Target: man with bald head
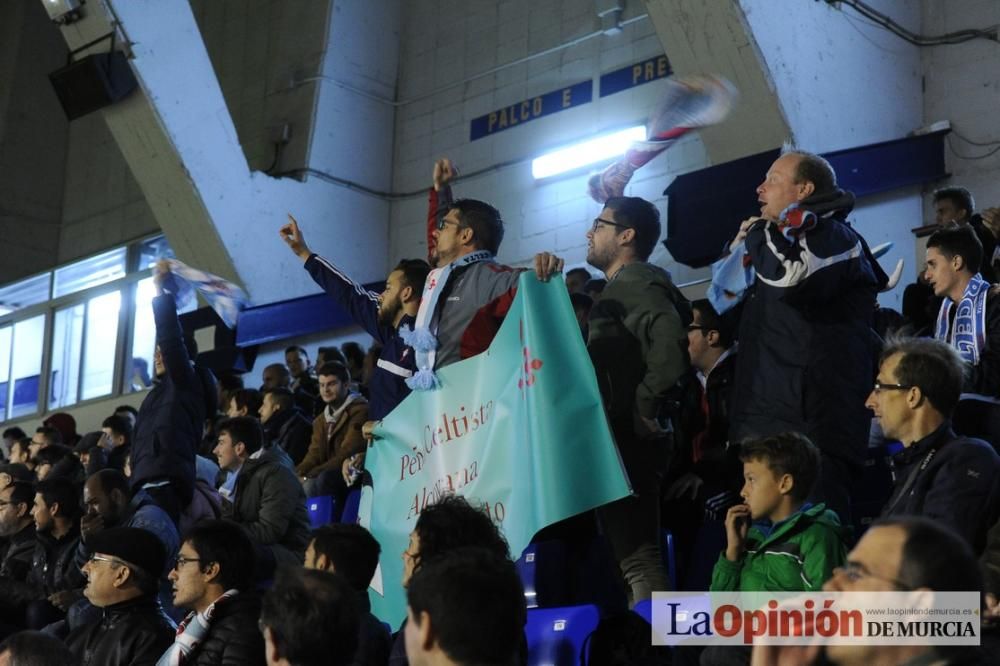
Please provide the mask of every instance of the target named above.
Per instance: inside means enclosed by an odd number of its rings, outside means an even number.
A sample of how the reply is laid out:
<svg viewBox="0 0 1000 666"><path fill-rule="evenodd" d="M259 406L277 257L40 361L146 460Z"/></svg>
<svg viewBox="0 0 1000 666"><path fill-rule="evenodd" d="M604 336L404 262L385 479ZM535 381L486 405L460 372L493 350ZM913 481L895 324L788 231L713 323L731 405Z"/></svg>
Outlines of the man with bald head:
<svg viewBox="0 0 1000 666"><path fill-rule="evenodd" d="M864 461L871 419L863 403L871 388L876 339L871 330L877 294L889 281L861 236L846 220L854 205L854 194L838 188L834 169L823 157L787 148L771 167L756 191L761 213L744 221L729 249L753 268L755 277L745 292L733 395L730 441L791 431L802 432L822 451L822 471L814 497L839 513L843 522L849 522L849 483Z"/></svg>
<svg viewBox="0 0 1000 666"><path fill-rule="evenodd" d="M291 383L291 374L288 368L279 362L265 367L262 372L262 382L261 391L277 388L289 388Z"/></svg>

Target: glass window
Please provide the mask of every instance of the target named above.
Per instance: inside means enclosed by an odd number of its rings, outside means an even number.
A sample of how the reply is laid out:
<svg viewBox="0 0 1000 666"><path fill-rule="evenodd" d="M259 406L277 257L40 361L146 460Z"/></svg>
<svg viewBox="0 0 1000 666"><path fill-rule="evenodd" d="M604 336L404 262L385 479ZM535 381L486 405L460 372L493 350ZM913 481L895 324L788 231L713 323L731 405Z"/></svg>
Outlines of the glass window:
<svg viewBox="0 0 1000 666"><path fill-rule="evenodd" d="M132 348L125 367L125 380L123 384L123 392L140 391L150 387L155 373L153 366L153 355L156 343L156 332L151 300L157 295L153 279L150 277L135 283L135 317L132 330ZM192 311L198 307L193 301L189 306L180 309L179 314Z"/></svg>
<svg viewBox="0 0 1000 666"><path fill-rule="evenodd" d="M51 273L47 273L23 280L0 288L0 316L33 305L47 301L50 297L49 293Z"/></svg>
<svg viewBox="0 0 1000 666"><path fill-rule="evenodd" d="M64 407L78 402L79 373L83 336L83 328L87 304L81 303L56 312L54 320L51 370L52 374L52 383L50 391L49 408Z"/></svg>
<svg viewBox="0 0 1000 666"><path fill-rule="evenodd" d="M176 258L165 236L160 236L142 242L139 247L139 261L137 270L144 270L151 267L160 259Z"/></svg>
<svg viewBox="0 0 1000 666"><path fill-rule="evenodd" d="M11 388L8 397L8 418L14 418L35 413L38 409L38 399L45 324L45 315L40 315L33 318L16 322L13 326L13 348L10 381Z"/></svg>
<svg viewBox="0 0 1000 666"><path fill-rule="evenodd" d="M125 276L126 272L126 248L122 247L66 266L55 271L54 294L55 298L100 285Z"/></svg>
<svg viewBox="0 0 1000 666"><path fill-rule="evenodd" d="M9 382L11 354L12 330L12 326L7 326L0 329L0 419L7 420L7 399Z"/></svg>
<svg viewBox="0 0 1000 666"><path fill-rule="evenodd" d="M117 291L91 298L87 304L86 327L86 338L84 348L83 378L80 399L84 400L110 394L113 388L115 355L117 343L121 300L121 291Z"/></svg>

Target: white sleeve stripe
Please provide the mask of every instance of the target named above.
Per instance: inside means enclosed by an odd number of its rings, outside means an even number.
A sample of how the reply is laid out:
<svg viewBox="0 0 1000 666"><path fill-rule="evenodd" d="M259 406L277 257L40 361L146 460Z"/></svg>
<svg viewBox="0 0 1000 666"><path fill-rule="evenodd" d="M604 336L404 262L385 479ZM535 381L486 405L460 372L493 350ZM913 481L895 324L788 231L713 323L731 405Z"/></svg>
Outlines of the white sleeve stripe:
<svg viewBox="0 0 1000 666"><path fill-rule="evenodd" d="M799 260L784 259L773 242L769 234L765 233L768 248L781 262L785 270L784 277L774 280L768 279L757 272L757 278L769 285L780 288L786 288L794 286L820 270L841 262L849 261L860 257L863 253L860 241L856 242L853 247L842 253L825 258L821 258L812 253L808 246L806 237L802 236L800 240L801 253Z"/></svg>
<svg viewBox="0 0 1000 666"><path fill-rule="evenodd" d="M366 297L373 301L378 302L378 295L374 292L369 291L364 288L342 272L327 260L319 255L315 255L318 262L326 268L344 281L350 283L358 295Z"/></svg>
<svg viewBox="0 0 1000 666"><path fill-rule="evenodd" d="M379 358L376 363L377 366L395 375L406 378L412 377L413 373L412 371L386 360Z"/></svg>

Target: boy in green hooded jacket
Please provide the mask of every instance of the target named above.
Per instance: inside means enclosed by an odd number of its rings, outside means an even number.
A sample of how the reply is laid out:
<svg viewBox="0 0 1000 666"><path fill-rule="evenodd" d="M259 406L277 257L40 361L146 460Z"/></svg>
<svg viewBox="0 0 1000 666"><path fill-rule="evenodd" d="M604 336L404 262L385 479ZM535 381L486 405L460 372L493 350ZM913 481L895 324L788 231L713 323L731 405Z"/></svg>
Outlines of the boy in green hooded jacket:
<svg viewBox="0 0 1000 666"><path fill-rule="evenodd" d="M715 566L710 587L710 591L819 591L835 569L845 561L847 529L840 524L836 514L821 504L810 505L805 501L819 474L820 455L815 446L803 435L796 433L784 433L743 443L741 450L745 482L741 494L746 503L731 507L726 517L727 546Z"/></svg>

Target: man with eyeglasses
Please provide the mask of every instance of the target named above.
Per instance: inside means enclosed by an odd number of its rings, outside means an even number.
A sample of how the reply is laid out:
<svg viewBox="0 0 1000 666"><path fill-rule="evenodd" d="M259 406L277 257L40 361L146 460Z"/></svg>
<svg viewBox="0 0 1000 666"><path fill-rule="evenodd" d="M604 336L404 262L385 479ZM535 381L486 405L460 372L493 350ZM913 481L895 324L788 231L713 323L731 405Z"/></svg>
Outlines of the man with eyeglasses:
<svg viewBox="0 0 1000 666"><path fill-rule="evenodd" d="M587 262L604 273L609 282L590 312L588 347L617 445L635 494L599 508L597 513L630 590L632 603L650 598L652 591L671 589L659 550L659 507L660 487L672 449L671 435L659 422L661 405L689 367L682 345L685 325L691 321L690 305L663 269L647 261L661 235L659 212L652 203L636 197L615 197L608 200L587 234L588 245Z"/></svg>
<svg viewBox="0 0 1000 666"><path fill-rule="evenodd" d="M731 441L795 430L816 443L823 457L820 478L812 500L825 502L846 523L850 522L850 487L864 465L871 420L862 406L872 378L877 339L872 331L877 294L889 281L870 251L865 240L846 220L856 202L853 194L838 187L835 171L823 157L788 148L771 166L756 191L761 211L743 222L730 246L729 266L738 266L743 285L713 285L708 292L719 312L737 301L733 289L737 290L744 306L739 333L740 345L733 396ZM754 276L747 287L749 268Z"/></svg>
<svg viewBox="0 0 1000 666"><path fill-rule="evenodd" d="M876 382L865 404L873 411L887 439L900 441L906 447L893 458L894 489L882 512L882 517L917 515L936 519L950 526L979 553L983 550L987 530L995 522L1000 505L1000 458L989 444L981 440L955 435L950 419L961 394L963 379L963 363L957 353L945 343L928 339L905 339L890 344L884 349Z"/></svg>
<svg viewBox="0 0 1000 666"><path fill-rule="evenodd" d="M431 190L428 213L428 245L431 262L435 268L428 277L416 319L418 371L410 385L429 389L437 384L432 371L486 351L491 343L515 297L521 270L500 264L495 260L506 231L499 210L485 202L473 199L453 199L450 184L458 173L449 159L437 160L434 169L434 186ZM547 281L552 274L562 272L564 261L551 253L543 252L534 256L534 268L539 280Z"/></svg>
<svg viewBox="0 0 1000 666"><path fill-rule="evenodd" d="M982 589L982 581L975 559L966 541L938 522L919 517L882 518L871 526L848 555L846 565L835 569L823 589L828 592L896 592L918 590L943 591L976 591ZM873 640L866 644L792 646L754 645L751 666L801 666L818 663L832 663L838 666L870 666L886 664L917 666L969 666L995 663L995 654L992 658L979 647L882 644Z"/></svg>
<svg viewBox="0 0 1000 666"><path fill-rule="evenodd" d="M697 571L707 576L709 570L692 555L699 530L711 532L721 540L724 533L723 519L729 507L739 502L739 494L742 484L742 465L737 454L738 447L729 445L729 417L737 351L735 336L739 312L735 309L719 315L706 298L692 302L693 320L687 327L687 349L691 364L680 404L675 441L678 446L666 480L664 524L672 530L678 552L678 577L683 580L690 573ZM705 520L714 521L704 528Z"/></svg>
<svg viewBox="0 0 1000 666"><path fill-rule="evenodd" d="M173 642L174 625L163 612L157 599L158 578L165 565L166 555L158 538L143 529L119 527L106 529L90 538L93 553L82 569L88 581L83 593L93 605L102 609L102 618L73 629L66 639L66 644L82 666L125 666L133 664L153 664Z"/></svg>
<svg viewBox="0 0 1000 666"><path fill-rule="evenodd" d="M175 641L156 663L162 666L181 664L215 665L236 664L251 666L264 664L264 641L256 625L261 609L261 599L254 589L254 548L249 538L238 525L228 521L208 520L199 523L188 531L169 575L173 588L173 599L176 606L190 611L179 625Z"/></svg>

